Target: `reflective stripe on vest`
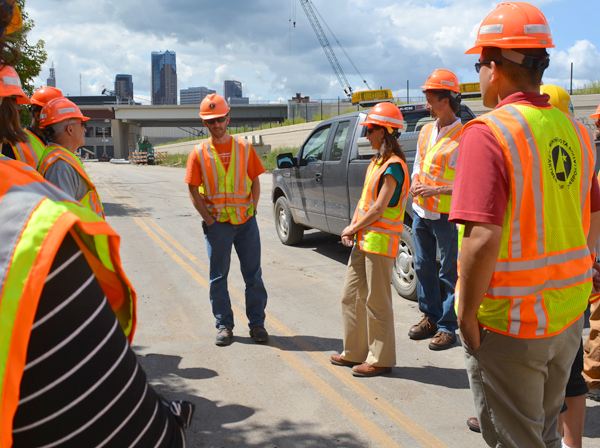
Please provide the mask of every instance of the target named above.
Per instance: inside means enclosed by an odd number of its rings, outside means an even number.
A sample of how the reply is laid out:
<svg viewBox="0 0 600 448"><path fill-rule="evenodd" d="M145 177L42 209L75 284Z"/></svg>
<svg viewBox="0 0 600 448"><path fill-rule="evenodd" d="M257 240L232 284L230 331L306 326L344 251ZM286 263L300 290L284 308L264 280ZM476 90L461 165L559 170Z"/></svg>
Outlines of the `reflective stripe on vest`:
<svg viewBox="0 0 600 448"><path fill-rule="evenodd" d="M104 219L105 217L103 206L99 195L95 186L89 177L80 159L74 154L64 148L57 146L48 146L39 165L39 172L44 176L51 164L60 159L65 161L74 168L87 184L88 190L85 196L78 201L86 207L90 209L100 217Z"/></svg>
<svg viewBox="0 0 600 448"><path fill-rule="evenodd" d="M252 181L247 174L250 149L247 137L243 145L236 137L231 137L232 147L230 162L227 171L224 166L210 139L201 143L195 147L197 156L202 172L203 182L199 190L202 195L206 208L218 222L230 222L234 224L241 224L247 221L254 213L253 199L251 191ZM210 143L210 150L207 148Z"/></svg>
<svg viewBox="0 0 600 448"><path fill-rule="evenodd" d="M420 171L418 176L419 182L431 186L446 186L453 185L455 172L455 169L450 167L449 164L454 152L458 150L459 143L464 124L460 123L453 127L442 137L435 143L432 140L433 134L437 121L426 124L422 129L419 135L417 148L420 154ZM428 210L439 213L450 213L451 195L435 195L428 198L424 198L420 196L413 197L413 201Z"/></svg>
<svg viewBox="0 0 600 448"><path fill-rule="evenodd" d="M590 225L590 191L595 161L595 148L592 134L586 127L554 108L540 108L512 103L468 123L466 127L479 122L487 125L502 147L510 177L509 200L504 219L500 252L490 284L477 315L479 323L490 330L516 337L529 339L552 336L562 331L581 316L587 305L592 286L592 263L586 240ZM456 290L456 305L460 298L460 277Z"/></svg>
<svg viewBox="0 0 600 448"><path fill-rule="evenodd" d="M372 161L368 168L360 200L358 204L358 219L360 220L376 202L379 193L378 188L379 181L389 166L393 163L400 163L404 174L404 179L398 204L394 207L387 207L380 218L376 221L358 231L357 236L357 242L360 249L368 252L375 253L391 257L396 257L401 239L403 228L403 219L408 195L409 181L408 170L405 162L396 155L392 155L384 163Z"/></svg>
<svg viewBox="0 0 600 448"><path fill-rule="evenodd" d="M15 144L11 144L16 160L23 162L35 169L37 169L39 164L39 158L32 144L28 141L29 142L18 142Z"/></svg>
<svg viewBox="0 0 600 448"><path fill-rule="evenodd" d="M130 343L133 339L136 323L136 294L121 267L119 252L119 236L107 223L83 207L72 198L42 178L38 173L20 162L0 156L0 239L3 243L0 248L0 397L0 447L10 447L12 443L12 423L18 406L21 380L26 360L29 337L45 282L55 256L67 233L71 234L82 251Z"/></svg>
<svg viewBox="0 0 600 448"><path fill-rule="evenodd" d="M39 139L37 135L28 129L24 129L27 134L28 134L29 140L38 158L38 160L41 161L46 149L46 146L43 141ZM39 166L39 161L38 163Z"/></svg>

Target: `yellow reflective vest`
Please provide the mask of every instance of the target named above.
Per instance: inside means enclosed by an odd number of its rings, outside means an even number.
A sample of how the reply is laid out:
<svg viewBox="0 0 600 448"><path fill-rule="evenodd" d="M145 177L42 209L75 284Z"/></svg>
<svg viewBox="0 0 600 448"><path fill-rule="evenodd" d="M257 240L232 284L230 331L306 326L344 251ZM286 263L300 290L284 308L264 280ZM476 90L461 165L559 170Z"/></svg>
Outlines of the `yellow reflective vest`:
<svg viewBox="0 0 600 448"><path fill-rule="evenodd" d="M0 448L12 446L12 424L18 405L21 380L25 364L30 333L45 282L56 254L66 234L71 233L95 275L128 340L132 342L136 324L136 294L121 266L119 251L120 237L107 223L62 191L46 181L30 166L6 157L0 157L0 238L0 333Z"/></svg>
<svg viewBox="0 0 600 448"><path fill-rule="evenodd" d="M468 123L465 129L477 122L487 125L500 144L508 167L509 179L509 200L504 218L500 251L493 276L477 315L479 323L490 330L518 338L541 338L558 334L579 318L586 309L592 288L592 262L586 240L590 225L590 192L596 157L594 141L589 129L555 108L542 108L517 103L504 106ZM460 298L460 277L456 289L456 306Z"/></svg>

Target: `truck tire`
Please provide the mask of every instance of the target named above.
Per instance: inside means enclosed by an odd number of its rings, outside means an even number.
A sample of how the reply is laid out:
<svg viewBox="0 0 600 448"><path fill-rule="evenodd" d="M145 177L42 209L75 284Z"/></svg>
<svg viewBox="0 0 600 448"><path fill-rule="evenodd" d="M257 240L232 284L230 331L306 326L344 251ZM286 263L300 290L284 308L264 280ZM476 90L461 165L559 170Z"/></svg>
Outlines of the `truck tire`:
<svg viewBox="0 0 600 448"><path fill-rule="evenodd" d="M303 240L304 227L297 224L294 220L287 200L283 195L277 199L275 206L275 224L277 233L279 238L284 245L295 245Z"/></svg>
<svg viewBox="0 0 600 448"><path fill-rule="evenodd" d="M399 295L411 301L417 301L417 277L414 262L414 253L415 253L412 230L409 226L404 225L404 229L401 237L401 241L399 251L394 266L392 278L392 283Z"/></svg>

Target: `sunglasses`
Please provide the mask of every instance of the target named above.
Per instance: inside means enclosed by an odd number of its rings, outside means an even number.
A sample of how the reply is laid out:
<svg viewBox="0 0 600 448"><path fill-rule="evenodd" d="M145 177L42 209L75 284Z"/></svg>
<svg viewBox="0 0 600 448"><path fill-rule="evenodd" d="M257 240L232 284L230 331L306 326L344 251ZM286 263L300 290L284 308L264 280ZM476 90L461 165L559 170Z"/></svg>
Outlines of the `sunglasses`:
<svg viewBox="0 0 600 448"><path fill-rule="evenodd" d="M207 123L205 124L213 125L216 123L214 122L222 123L226 121L227 117L228 116L225 116L217 118L213 119L211 119L203 120Z"/></svg>
<svg viewBox="0 0 600 448"><path fill-rule="evenodd" d="M370 128L368 127L366 131L366 133L367 135L377 130L382 129L378 127L379 128Z"/></svg>
<svg viewBox="0 0 600 448"><path fill-rule="evenodd" d="M494 62L498 65L502 65L502 62L500 61L488 60L490 61L484 61L475 63L475 69L477 73L479 73L482 66L485 65L490 65L492 61L493 62Z"/></svg>

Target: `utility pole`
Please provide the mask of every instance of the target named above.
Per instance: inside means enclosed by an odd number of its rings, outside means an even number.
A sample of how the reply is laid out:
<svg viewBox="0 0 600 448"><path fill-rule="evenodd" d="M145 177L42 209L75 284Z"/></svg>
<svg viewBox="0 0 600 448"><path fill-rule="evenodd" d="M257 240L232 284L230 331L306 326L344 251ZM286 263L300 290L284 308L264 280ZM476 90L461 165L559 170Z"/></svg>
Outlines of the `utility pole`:
<svg viewBox="0 0 600 448"><path fill-rule="evenodd" d="M103 156L107 155L106 154L106 141L105 137L106 127L103 127L102 130L103 139L102 137L103 145Z"/></svg>
<svg viewBox="0 0 600 448"><path fill-rule="evenodd" d="M571 62L571 70L570 87L570 95L573 95L573 88L572 90L573 82L573 62Z"/></svg>

